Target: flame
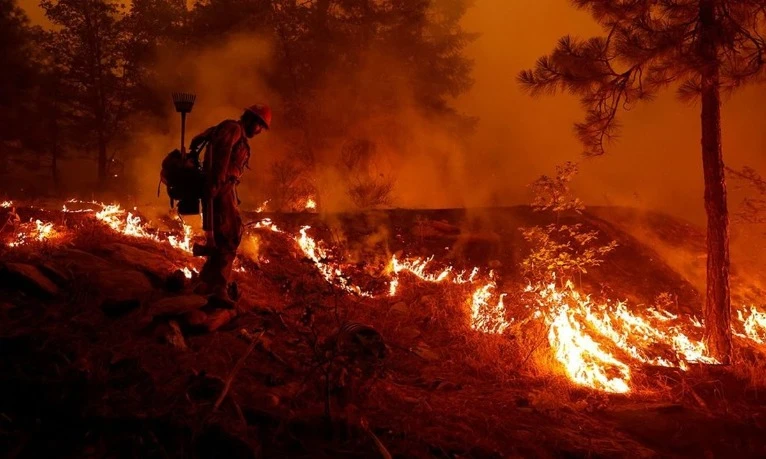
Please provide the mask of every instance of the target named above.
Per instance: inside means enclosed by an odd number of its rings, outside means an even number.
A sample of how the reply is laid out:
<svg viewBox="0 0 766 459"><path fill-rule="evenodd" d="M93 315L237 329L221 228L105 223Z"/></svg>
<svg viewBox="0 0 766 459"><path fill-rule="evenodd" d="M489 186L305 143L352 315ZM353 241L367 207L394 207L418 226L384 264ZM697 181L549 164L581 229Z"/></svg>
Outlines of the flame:
<svg viewBox="0 0 766 459"><path fill-rule="evenodd" d="M465 284L474 283L479 271L478 267L473 268L468 275L466 270L455 274L454 273L454 268L450 266L436 273L428 273L427 269L429 265L434 259L433 255L427 258L417 258L405 260L400 260L394 255L391 260L390 265L390 270L393 274L389 289L389 296L395 296L397 293L400 273L407 272L413 275L422 281L432 283L440 283L448 280L451 274L454 274L450 281L452 284Z"/></svg>
<svg viewBox="0 0 766 459"><path fill-rule="evenodd" d="M306 232L312 227L308 226L303 226L300 230L300 236L294 238L305 255L305 256L313 261L317 268L328 283L339 285L342 289L352 293L367 297L373 297L370 293L362 291L360 287L351 284L346 275L338 268L333 268L328 262L328 252L312 238Z"/></svg>
<svg viewBox="0 0 766 459"><path fill-rule="evenodd" d="M575 319L573 312L567 304L562 304L550 318L550 327L548 335L549 342L554 350L557 360L562 363L569 377L576 383L604 391L618 393L629 392L630 368L608 352L603 350L600 345L584 332L581 323Z"/></svg>
<svg viewBox="0 0 766 459"><path fill-rule="evenodd" d="M255 224L254 227L258 229L267 229L273 232L281 233L282 232L277 226L273 224L272 220L269 218L265 218Z"/></svg>
<svg viewBox="0 0 766 459"><path fill-rule="evenodd" d="M709 356L703 342L689 337L681 331L686 324L680 321L678 316L664 311L650 310L646 317L641 317L630 311L625 303L619 302L614 306L609 302L597 305L591 302L590 298L581 296L569 282L564 289L558 290L553 282L538 290L540 310L541 314L550 325L549 342L557 358L567 371L571 379L580 384L611 392L625 392L629 390L630 371L627 364L601 346L606 345L622 352L627 358L643 364L680 368L686 370L689 362L716 364L716 360ZM527 291L536 291L531 286Z"/></svg>
<svg viewBox="0 0 766 459"><path fill-rule="evenodd" d="M25 244L30 241L42 242L51 240L59 237L61 233L54 229L53 223L49 222L45 223L38 219L28 223L20 225L20 230L16 235L15 240L7 244L8 247L14 248Z"/></svg>
<svg viewBox="0 0 766 459"><path fill-rule="evenodd" d="M389 296L396 296L399 283L399 282L398 278L394 277L390 282L389 287Z"/></svg>
<svg viewBox="0 0 766 459"><path fill-rule="evenodd" d="M399 261L394 254L391 261L392 272L397 275L401 272L408 272L426 282L438 283L444 281L452 271L452 267L446 268L437 274L427 274L426 269L429 263L433 260L434 256L432 256L426 259L418 258L410 260Z"/></svg>
<svg viewBox="0 0 766 459"><path fill-rule="evenodd" d="M542 321L548 328L547 336L551 351L570 379L578 384L598 390L615 393L631 392L631 372L643 365L661 366L685 370L690 363L719 363L709 356L702 340L698 338L704 325L698 318L654 308L638 309L620 301L593 302L587 295L581 295L569 281L560 289L554 282L526 288L533 294L534 303L531 320ZM404 274L409 273L417 281L438 284L471 285L463 291L471 329L479 333L503 334L515 321L506 306L507 294L500 291L494 273L482 274L479 267L458 272L453 266L437 267L433 256L402 259L393 255L386 271L389 275L388 296L400 294ZM150 228L149 223L118 205L70 200L60 210L65 213L89 213L119 234L161 242L188 253L191 249L193 233L191 226L183 224L183 235L164 235ZM342 263L333 260L331 251L321 242L309 236L310 226L303 226L297 234L281 230L269 219L262 219L253 225L258 228L285 235L296 243L305 256L312 261L325 280L347 292L366 297L374 296L352 284ZM737 311L738 323L732 326L735 336L766 346L766 313L750 306ZM62 234L52 223L31 220L20 225L15 240L7 245L14 247L30 242L48 241ZM196 269L185 266L182 270L186 278L192 278ZM79 210L66 207L76 203L88 205ZM13 206L12 201L3 201L0 205L5 208ZM265 209L267 200L256 212ZM236 265L237 272L245 269L240 265Z"/></svg>
<svg viewBox="0 0 766 459"><path fill-rule="evenodd" d="M305 207L306 210L314 210L318 207L317 206L316 202L313 197L309 197L306 202Z"/></svg>
<svg viewBox="0 0 766 459"><path fill-rule="evenodd" d="M183 240L171 234L164 239L156 234L148 230L149 225L138 216L124 210L119 205L115 204L110 205L100 204L103 208L95 214L95 218L104 223L116 232L128 236L139 238L148 239L157 242L166 242L172 247L184 251L188 253L192 253L192 243L193 233L192 229L189 225L183 224Z"/></svg>
<svg viewBox="0 0 766 459"><path fill-rule="evenodd" d="M9 208L13 207L13 202L11 201L5 200L7 201L0 202L0 208Z"/></svg>
<svg viewBox="0 0 766 459"><path fill-rule="evenodd" d="M260 206L256 208L255 212L257 213L261 213L265 211L270 200L265 200Z"/></svg>
<svg viewBox="0 0 766 459"><path fill-rule="evenodd" d="M738 334L738 336L747 338L759 344L766 344L766 313L757 310L754 306L750 306L747 317L745 317L742 311L737 311L739 320L743 322L744 334Z"/></svg>
<svg viewBox="0 0 766 459"><path fill-rule="evenodd" d="M473 294L471 300L471 328L484 333L493 334L502 334L511 324L514 320L506 321L506 310L504 304L504 298L506 294L500 294L496 302L493 306L491 300L493 295L493 291L496 287L496 283L493 281L478 288Z"/></svg>
<svg viewBox="0 0 766 459"><path fill-rule="evenodd" d="M184 223L183 226L183 240L179 240L176 236L172 235L168 236L167 240L169 244L173 247L177 249L182 250L188 253L192 253L192 246L193 232L192 227Z"/></svg>

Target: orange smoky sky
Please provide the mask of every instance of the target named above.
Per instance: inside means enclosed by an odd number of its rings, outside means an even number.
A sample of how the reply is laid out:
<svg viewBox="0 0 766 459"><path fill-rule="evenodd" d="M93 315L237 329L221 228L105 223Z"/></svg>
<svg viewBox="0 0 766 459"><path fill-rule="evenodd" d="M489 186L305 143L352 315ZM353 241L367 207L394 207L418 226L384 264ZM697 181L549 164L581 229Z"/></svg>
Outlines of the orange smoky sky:
<svg viewBox="0 0 766 459"><path fill-rule="evenodd" d="M474 88L454 102L462 113L480 118L476 131L467 138L469 146L458 162L465 167L454 180L459 193L472 196L461 203L514 204L528 201L526 185L541 174L553 172L555 165L567 160L579 161L581 172L573 186L588 205L614 204L645 207L669 212L700 222L704 216L700 142L699 107L677 101L671 89L652 102L640 105L621 115L622 133L604 157L585 160L580 155L581 148L573 132L573 124L582 118L583 112L576 98L565 94L533 98L522 91L515 79L519 71L533 66L537 58L551 51L561 35L588 37L602 32L589 15L574 8L568 0L477 0L464 19L464 29L480 35L468 48L468 55L474 59ZM762 115L766 92L766 85L746 87L726 101L723 111L724 159L727 165L737 168L748 165L765 172L766 131ZM19 0L35 23L44 23L44 17L36 0ZM730 193L731 206L737 203L736 193ZM457 202L440 202L436 205L461 205Z"/></svg>
<svg viewBox="0 0 766 459"><path fill-rule="evenodd" d="M551 51L559 38L566 33L582 38L601 33L600 29L587 13L578 10L567 0L537 0L533 2L498 0L478 0L465 18L464 27L482 35L468 50L475 61L475 85L472 91L459 100L460 109L480 117L472 154L486 162L491 184L497 192L517 197L520 183L527 183L540 174L551 172L556 164L569 159L581 161L581 172L575 185L587 204L619 204L656 208L699 221L704 217L699 117L699 107L677 101L672 88L652 102L638 106L621 116L622 132L605 157L584 160L579 155L581 148L573 132L573 124L584 116L576 98L563 94L533 98L523 92L514 79L519 71L533 66L538 57ZM727 165L736 168L749 164L762 172L766 167L766 124L763 117L766 85L746 87L726 101L723 110L724 159ZM738 200L730 182L730 202L733 207ZM485 177L476 177L477 183L486 181Z"/></svg>

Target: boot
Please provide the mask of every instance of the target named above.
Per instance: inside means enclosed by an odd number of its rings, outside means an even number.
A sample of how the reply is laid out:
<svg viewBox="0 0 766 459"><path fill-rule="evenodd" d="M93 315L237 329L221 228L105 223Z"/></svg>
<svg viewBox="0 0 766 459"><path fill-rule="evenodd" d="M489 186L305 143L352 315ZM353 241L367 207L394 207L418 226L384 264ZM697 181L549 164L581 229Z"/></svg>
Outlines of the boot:
<svg viewBox="0 0 766 459"><path fill-rule="evenodd" d="M232 299L229 294L227 286L221 286L214 289L212 293L208 297L208 304L210 307L222 309L235 309L236 304L236 300Z"/></svg>

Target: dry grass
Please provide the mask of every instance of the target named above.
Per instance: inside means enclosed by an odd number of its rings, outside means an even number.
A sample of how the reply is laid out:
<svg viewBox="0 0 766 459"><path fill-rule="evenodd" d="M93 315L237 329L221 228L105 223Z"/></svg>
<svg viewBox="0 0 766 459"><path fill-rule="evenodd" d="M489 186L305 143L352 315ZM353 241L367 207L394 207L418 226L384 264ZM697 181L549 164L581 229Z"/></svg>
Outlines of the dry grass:
<svg viewBox="0 0 766 459"><path fill-rule="evenodd" d="M261 265L237 276L247 307L233 325L211 335L187 335L188 352L173 351L157 334L163 323L146 330L133 315L118 321L106 320L94 303L97 292L85 282L72 286L72 297L57 319L40 318L35 333L46 333L53 346L61 344L68 358L104 390L88 401L88 409L110 416L165 416L201 435L213 420L241 442L259 443L264 452L283 456L298 449L303 454L350 451L371 457L379 452L359 426L364 417L391 453L413 457L546 457L567 456L632 457L669 450L627 429L627 420L607 418L627 407L648 415L644 428L671 415L651 407L681 404L680 424L694 425L709 417L728 422L755 412L756 388L764 386L761 354L740 349L737 366L726 372L695 369L687 373L654 369L634 372L634 392L627 396L606 395L573 385L563 374L547 343L547 327L540 321L517 320L503 335L487 335L470 329L470 286L427 284L403 274L397 297L359 298L329 287L311 263L305 262L293 241L283 235L260 231L257 250L248 251ZM357 364L334 352L332 342L344 321L357 321L374 326L390 348L380 376L363 378ZM186 257L155 243L115 236L94 221L71 219L67 223L75 230L71 245L89 251L118 240L169 256ZM263 347L257 347L240 372L215 418L208 417L223 380L249 344L238 335L240 329L265 330ZM520 319L530 314L521 295L506 298L509 314ZM346 266L355 280L367 279L364 267ZM502 291L521 290L510 275ZM279 227L293 230L300 225L277 221ZM36 254L31 250L14 252L22 259ZM325 421L328 398L332 422ZM361 239L349 230L343 239ZM677 441L669 430L666 443ZM16 324L5 323L3 332ZM417 249L428 254L430 246ZM376 227L364 234L377 234Z"/></svg>

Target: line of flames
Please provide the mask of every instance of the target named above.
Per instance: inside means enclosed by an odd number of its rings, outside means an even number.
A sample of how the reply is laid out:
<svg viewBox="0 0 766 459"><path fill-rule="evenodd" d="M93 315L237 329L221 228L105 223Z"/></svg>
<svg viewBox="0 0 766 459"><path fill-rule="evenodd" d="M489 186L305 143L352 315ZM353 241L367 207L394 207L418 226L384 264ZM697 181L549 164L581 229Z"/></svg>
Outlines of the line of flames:
<svg viewBox="0 0 766 459"><path fill-rule="evenodd" d="M596 304L588 297L579 294L569 282L563 289L552 283L526 290L536 294L535 317L544 320L548 327L548 340L554 355L573 382L607 392L623 393L630 391L631 369L640 364L686 369L689 363L718 363L707 354L703 341L692 338L683 331L692 328L702 328L703 324L695 317L681 317L666 311L649 308L641 315L634 314L624 302ZM491 270L487 276L479 276L479 268L457 272L451 267L431 270L434 257L403 259L393 256L389 266L390 277L388 295L395 296L402 281L401 274L408 273L423 282L473 285L472 292L466 300L469 307L471 328L482 333L503 334L514 322L504 304L506 294L497 292L498 285ZM96 208L73 210L63 206L62 211L68 213L92 212L97 219L119 234L165 243L186 253L191 253L192 228L185 224L182 236L161 236L150 229L148 222L119 206L93 202L88 204ZM285 234L292 238L307 258L311 260L326 281L348 292L367 297L374 296L352 284L341 268L330 259L328 248L308 235L309 226L302 227L296 236L279 229L269 218L256 222L255 227ZM742 330L734 330L734 335L758 344L766 344L766 314L751 306L736 313ZM36 220L25 224L9 247L16 247L28 241L44 241L56 237L58 233L52 224ZM191 278L196 269L185 267L183 271L186 277ZM14 204L5 200L0 207L9 208Z"/></svg>

